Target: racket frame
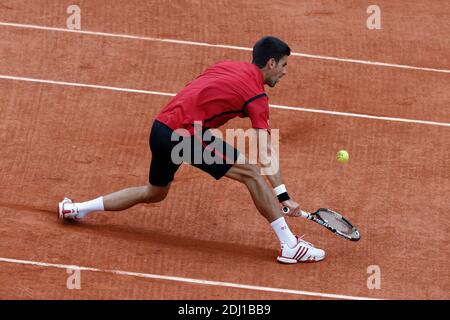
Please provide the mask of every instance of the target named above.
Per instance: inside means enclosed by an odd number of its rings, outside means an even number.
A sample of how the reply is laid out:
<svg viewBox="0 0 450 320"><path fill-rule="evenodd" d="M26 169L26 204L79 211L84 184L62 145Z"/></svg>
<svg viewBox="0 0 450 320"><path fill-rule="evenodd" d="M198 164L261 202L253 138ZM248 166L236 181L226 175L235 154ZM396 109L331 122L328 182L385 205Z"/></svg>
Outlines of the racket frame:
<svg viewBox="0 0 450 320"><path fill-rule="evenodd" d="M306 219L311 220L317 223L326 228L332 232L344 238L352 241L356 241L360 240L360 234L356 227L340 214L334 211L327 208L321 208L316 211L317 212L309 213L301 210L301 216ZM351 227L352 231L351 235L345 234L334 228L321 218L319 212L324 211L330 212L334 214Z"/></svg>

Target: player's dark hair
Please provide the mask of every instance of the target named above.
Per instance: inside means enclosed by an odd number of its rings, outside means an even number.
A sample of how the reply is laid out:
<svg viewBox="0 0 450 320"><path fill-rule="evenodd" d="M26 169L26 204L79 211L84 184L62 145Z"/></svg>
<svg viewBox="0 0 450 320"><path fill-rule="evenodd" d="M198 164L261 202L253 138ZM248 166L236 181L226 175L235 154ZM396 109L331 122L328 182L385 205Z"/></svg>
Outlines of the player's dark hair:
<svg viewBox="0 0 450 320"><path fill-rule="evenodd" d="M273 57L278 64L280 59L291 54L291 50L289 46L284 42L276 37L271 36L267 36L262 38L256 42L253 48L253 59L252 63L256 65L260 68L264 68L269 60Z"/></svg>

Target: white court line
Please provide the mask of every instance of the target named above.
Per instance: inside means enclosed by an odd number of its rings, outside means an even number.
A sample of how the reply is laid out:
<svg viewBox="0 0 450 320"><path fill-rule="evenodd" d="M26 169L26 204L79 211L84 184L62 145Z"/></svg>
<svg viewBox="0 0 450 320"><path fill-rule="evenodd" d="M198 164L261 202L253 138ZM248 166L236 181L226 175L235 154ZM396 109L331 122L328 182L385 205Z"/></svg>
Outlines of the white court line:
<svg viewBox="0 0 450 320"><path fill-rule="evenodd" d="M276 109L281 109L305 112L317 113L340 116L370 119L399 122L439 126L450 127L450 123L438 122L421 120L400 118L379 116L333 111L318 109L305 108L270 104L270 107ZM21 81L57 85L80 87L126 92L144 94L164 96L168 96L172 97L177 94L155 91L141 90L107 86L77 83L30 78L24 77L19 77L3 75L0 75L0 79Z"/></svg>
<svg viewBox="0 0 450 320"><path fill-rule="evenodd" d="M118 275L171 281L195 284L223 287L227 287L259 291L271 292L306 296L310 296L324 298L355 300L382 300L373 298L366 297L342 295L322 293L306 291L288 289L267 287L226 282L205 280L181 277L143 273L131 272L118 270L102 269L72 265L56 264L14 259L6 258L0 258L0 262L34 266L77 270L95 272L109 273Z"/></svg>
<svg viewBox="0 0 450 320"><path fill-rule="evenodd" d="M134 93L147 94L153 95L168 96L175 96L175 94L156 91L152 91L126 88L116 87L97 85L77 83L60 81L47 80L31 78L10 76L4 75L0 75L0 79L21 81L39 83L58 85L68 86L89 88L100 89L115 91Z"/></svg>
<svg viewBox="0 0 450 320"><path fill-rule="evenodd" d="M62 28L50 27L35 25L4 22L0 22L0 26L41 30L62 32L75 33L89 35L111 37L128 39L149 41L188 45L218 48L245 51L252 51L252 48L219 44L213 44L202 42L169 39L165 38L161 38L129 35L79 30L73 30ZM450 70L446 69L431 68L389 63L355 59L351 59L303 53L292 52L292 55L306 58L317 59L360 64L396 68L443 73L450 73Z"/></svg>
<svg viewBox="0 0 450 320"><path fill-rule="evenodd" d="M317 109L304 108L300 107L295 107L276 105L269 105L273 108L299 111L316 113L320 113L332 115L352 117L370 119L389 121L420 124L450 127L450 123L438 122L421 120L401 118L380 116L375 116L371 115L342 112L325 110Z"/></svg>

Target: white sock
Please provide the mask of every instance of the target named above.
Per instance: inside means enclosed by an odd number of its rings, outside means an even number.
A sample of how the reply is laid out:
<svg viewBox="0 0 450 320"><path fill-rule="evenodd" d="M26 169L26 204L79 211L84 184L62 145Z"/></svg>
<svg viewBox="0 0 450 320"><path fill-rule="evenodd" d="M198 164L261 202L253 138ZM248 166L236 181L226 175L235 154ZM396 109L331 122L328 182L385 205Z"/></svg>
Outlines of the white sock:
<svg viewBox="0 0 450 320"><path fill-rule="evenodd" d="M297 244L297 239L290 230L286 222L284 217L280 217L280 218L272 222L271 225L276 234L280 241L280 242L288 244L288 246L292 248L296 246Z"/></svg>
<svg viewBox="0 0 450 320"><path fill-rule="evenodd" d="M94 211L104 211L103 197L100 197L93 200L88 201L80 203L75 203L75 204L78 209L78 213L77 217L79 218L83 218L88 214Z"/></svg>

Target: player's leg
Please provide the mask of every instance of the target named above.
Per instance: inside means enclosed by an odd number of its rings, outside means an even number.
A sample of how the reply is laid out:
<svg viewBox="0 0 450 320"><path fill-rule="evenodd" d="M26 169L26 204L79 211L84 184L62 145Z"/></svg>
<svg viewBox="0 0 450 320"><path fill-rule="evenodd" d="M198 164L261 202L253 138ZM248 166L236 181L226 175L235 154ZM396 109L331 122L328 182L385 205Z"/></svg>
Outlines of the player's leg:
<svg viewBox="0 0 450 320"><path fill-rule="evenodd" d="M159 202L165 199L169 191L171 182L173 181L175 173L180 166L172 163L170 157L161 152L153 150L153 157L150 165L149 178L149 184L144 186L132 187L115 192L104 197L104 209L107 211L119 211L127 209L141 203L152 203Z"/></svg>
<svg viewBox="0 0 450 320"><path fill-rule="evenodd" d="M225 175L227 177L240 182L244 184L247 188L252 197L254 203L261 215L265 217L270 224L279 239L281 243L286 243L293 248L297 243L297 239L288 226L282 214L275 196L273 192L260 172L260 168L255 165L246 163L244 164L234 164Z"/></svg>
<svg viewBox="0 0 450 320"><path fill-rule="evenodd" d="M266 218L275 232L281 244L281 252L277 259L279 261L285 263L309 262L322 260L325 254L323 250L317 249L311 244L302 240L294 235L289 228L283 216L279 207L278 201L275 195L260 172L260 168L255 165L249 164L235 148L220 139L211 139L215 143L207 144L202 141L202 155L211 155L216 161L198 164L192 164L196 167L206 172L216 179L220 179L224 176L233 179L242 183L246 186L250 193L254 203L260 214ZM193 139L198 139L198 137L193 137Z"/></svg>
<svg viewBox="0 0 450 320"><path fill-rule="evenodd" d="M120 211L128 209L138 204L145 203L152 203L164 200L169 190L170 186L162 187L153 186L149 184L149 185L128 188L103 196L88 201L75 203L68 199L66 199L59 205L60 217L71 219L80 219L84 218L89 214L93 212L110 211Z"/></svg>
<svg viewBox="0 0 450 320"><path fill-rule="evenodd" d="M301 262L315 262L325 259L325 251L315 248L311 243L307 242L302 239L297 237L292 233L287 224L279 209L276 197L260 172L257 166L249 164L236 164L229 169L225 176L238 181L246 185L258 210L269 222L280 242L281 246L281 250L280 254L277 258L278 262L291 264Z"/></svg>
<svg viewBox="0 0 450 320"><path fill-rule="evenodd" d="M282 214L275 196L273 192L269 187L264 177L259 173L260 168L255 165L250 164L234 164L225 175L227 177L245 184L251 195L254 203L259 212L271 223L276 220L282 217Z"/></svg>
<svg viewBox="0 0 450 320"><path fill-rule="evenodd" d="M68 197L59 203L58 212L60 218L79 219L83 218L90 213L96 211L119 211L128 209L138 204L159 202L165 199L169 191L171 181L173 181L175 173L180 165L174 164L171 160L171 149L174 145L171 141L171 135L172 131L167 126L155 121L151 132L149 144L153 155L150 166L149 177L149 184L142 186L130 187L89 201L78 203L73 203Z"/></svg>
<svg viewBox="0 0 450 320"><path fill-rule="evenodd" d="M170 184L163 187L155 186L148 184L149 185L128 188L110 194L103 197L104 209L106 211L118 211L125 210L134 206L135 205L143 203L152 203L159 202L165 199L168 193L170 188Z"/></svg>
<svg viewBox="0 0 450 320"><path fill-rule="evenodd" d="M202 156L209 155L215 160L209 163L205 161L200 164L192 164L196 167L206 172L218 180L225 176L240 182L246 186L250 193L254 203L260 214L266 218L273 228L281 241L293 246L297 243L297 239L288 228L274 193L269 187L265 179L261 174L259 168L255 165L249 164L243 155L231 145L218 138L211 138L211 133L207 131L203 134L206 141L214 141L209 144L202 140ZM193 139L199 139L199 137L194 136ZM198 150L193 150L193 154Z"/></svg>

